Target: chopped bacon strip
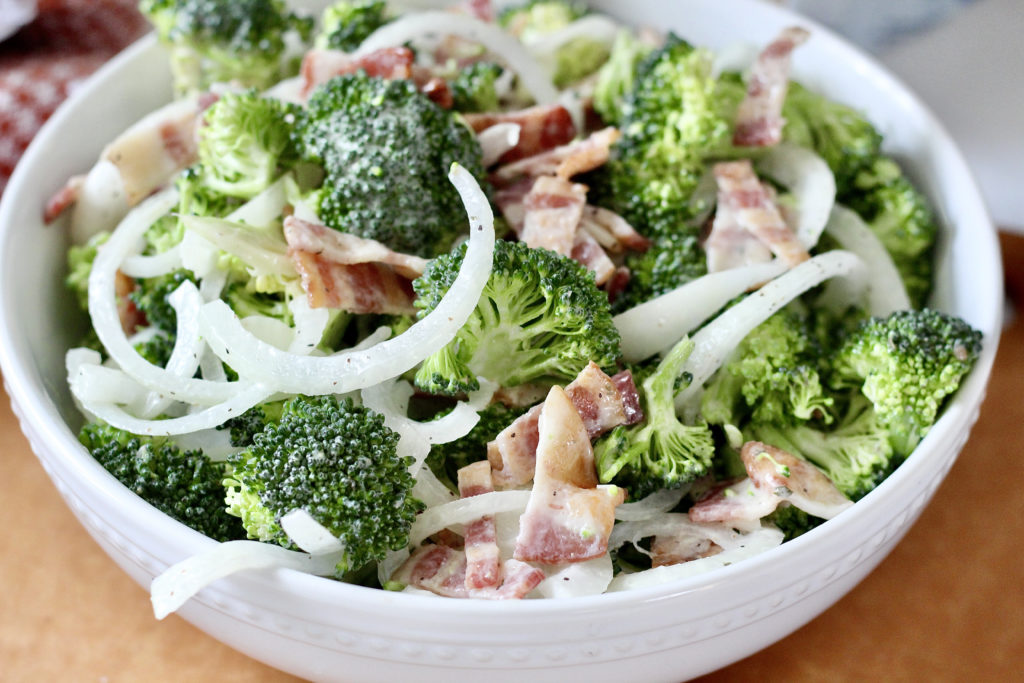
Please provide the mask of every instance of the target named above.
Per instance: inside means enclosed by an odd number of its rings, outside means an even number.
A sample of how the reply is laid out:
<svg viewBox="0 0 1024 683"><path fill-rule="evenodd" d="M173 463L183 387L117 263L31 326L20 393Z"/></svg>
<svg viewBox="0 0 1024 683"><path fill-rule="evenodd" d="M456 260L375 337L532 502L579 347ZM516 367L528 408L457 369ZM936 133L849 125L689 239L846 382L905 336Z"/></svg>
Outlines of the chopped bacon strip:
<svg viewBox="0 0 1024 683"><path fill-rule="evenodd" d="M467 589L472 590L498 586L501 580L499 550L496 540L495 522L492 516L486 515L466 525L465 550L467 564L465 583ZM466 498L494 491L489 461L482 460L460 468L457 474L460 497Z"/></svg>
<svg viewBox="0 0 1024 683"><path fill-rule="evenodd" d="M530 191L524 198L524 214L520 239L530 247L547 249L565 256L571 256L586 200L587 186L573 183L553 176L540 176L535 181Z"/></svg>
<svg viewBox="0 0 1024 683"><path fill-rule="evenodd" d="M290 216L284 220L284 235L289 248L313 253L340 264L355 264L372 262L386 264L393 267L398 274L410 279L414 279L422 274L427 264L427 260L416 256L395 252L376 240L369 239L331 229L325 226Z"/></svg>
<svg viewBox="0 0 1024 683"><path fill-rule="evenodd" d="M768 262L772 257L771 249L754 234L740 223L738 217L734 201L730 201L727 190L720 186L717 207L709 236L704 245L706 255L708 272L712 273L753 264ZM724 177L720 184L728 184Z"/></svg>
<svg viewBox="0 0 1024 683"><path fill-rule="evenodd" d="M619 266L616 270L611 279L606 283L605 290L609 298L610 302L614 303L619 296L624 292L631 278L631 272L626 266Z"/></svg>
<svg viewBox="0 0 1024 683"><path fill-rule="evenodd" d="M636 423L643 419L636 388L628 371L609 377L592 361L565 389L584 425L591 440L619 425ZM510 488L526 484L534 476L539 436L539 419L543 405L536 405L509 425L488 444L488 459L493 469L495 485L501 488Z"/></svg>
<svg viewBox="0 0 1024 683"><path fill-rule="evenodd" d="M594 273L595 283L598 287L602 286L614 276L616 267L602 247L590 233L582 230L577 230L570 254L571 258L584 266L590 271Z"/></svg>
<svg viewBox="0 0 1024 683"><path fill-rule="evenodd" d="M437 77L431 77L421 84L418 82L419 90L440 107L446 109L451 109L454 104L454 97L447 83L444 79Z"/></svg>
<svg viewBox="0 0 1024 683"><path fill-rule="evenodd" d="M621 134L617 128L608 127L594 133L582 140L569 143L519 160L500 167L491 176L491 181L498 185L502 185L523 176L555 175L566 180L576 175L598 168L608 161L612 144L620 138Z"/></svg>
<svg viewBox="0 0 1024 683"><path fill-rule="evenodd" d="M540 439L537 451L534 484L526 510L520 519L520 529L514 552L514 559L552 564L584 561L606 554L609 535L614 524L614 508L625 500L625 492L617 487L597 487L597 477L589 435L583 421L566 391L556 386L551 389L543 405L539 428Z"/></svg>
<svg viewBox="0 0 1024 683"><path fill-rule="evenodd" d="M300 72L302 80L301 96L305 99L318 86L337 76L354 73L361 70L369 76L387 79L413 79L414 52L405 47L389 47L379 49L359 57L355 57L339 50L329 49L311 49L304 56Z"/></svg>
<svg viewBox="0 0 1024 683"><path fill-rule="evenodd" d="M145 314L139 310L135 303L130 297L137 287L136 280L118 270L115 275L115 294L119 319L124 333L130 336L140 327L145 326L147 322Z"/></svg>
<svg viewBox="0 0 1024 683"><path fill-rule="evenodd" d="M500 162L504 164L538 154L569 142L576 136L576 128L571 115L563 105L538 105L521 111L494 113L470 113L464 115L465 120L476 133L497 124L511 122L521 126L519 142L501 157Z"/></svg>
<svg viewBox="0 0 1024 683"><path fill-rule="evenodd" d="M605 249L614 253L619 253L625 250L646 251L651 245L650 240L640 234L623 218L613 211L588 204L584 209L582 228L592 234Z"/></svg>
<svg viewBox="0 0 1024 683"><path fill-rule="evenodd" d="M302 288L306 291L309 304L313 309L325 307L344 310L356 313L415 314L414 295L410 280L397 274L393 268L385 264L377 263L340 264L315 253L299 250L290 250L290 255L301 278Z"/></svg>
<svg viewBox="0 0 1024 683"><path fill-rule="evenodd" d="M761 517L771 513L782 503L791 504L812 515L829 519L852 504L825 475L812 465L785 451L760 442L751 441L743 445L740 455L749 476L737 483L722 485L712 489L706 496L689 509L689 518L695 522L721 522L744 526L756 525Z"/></svg>
<svg viewBox="0 0 1024 683"><path fill-rule="evenodd" d="M713 173L718 186L718 211L724 210L734 216L736 225L749 232L762 242L778 257L792 267L810 258L808 252L784 220L771 196L756 176L750 161L746 160L716 163L713 168ZM720 254L720 259L724 264L733 260ZM745 248L738 251L744 253L749 250ZM724 240L720 232L719 241Z"/></svg>
<svg viewBox="0 0 1024 683"><path fill-rule="evenodd" d="M545 577L541 570L514 559L509 559L503 563L504 580L500 586L472 590L467 588L465 581L467 564L465 551L430 544L419 547L391 578L397 581L433 592L444 597L488 599L521 599L531 592Z"/></svg>
<svg viewBox="0 0 1024 683"><path fill-rule="evenodd" d="M737 112L733 142L737 146L770 146L778 143L782 137L782 130L785 122L781 114L788 87L792 51L809 38L809 31L799 27L790 27L783 30L780 35L763 50L755 62L748 82L746 95Z"/></svg>
<svg viewBox="0 0 1024 683"><path fill-rule="evenodd" d="M77 175L72 177L59 189L50 198L45 204L44 213L44 222L48 224L56 220L56 218L77 201L79 193L85 180L85 175Z"/></svg>
<svg viewBox="0 0 1024 683"><path fill-rule="evenodd" d="M668 516L676 518L676 527L673 532L656 535L652 541L650 550L652 563L654 567L678 564L720 553L723 548L713 541L705 526L692 523L683 513L672 513Z"/></svg>

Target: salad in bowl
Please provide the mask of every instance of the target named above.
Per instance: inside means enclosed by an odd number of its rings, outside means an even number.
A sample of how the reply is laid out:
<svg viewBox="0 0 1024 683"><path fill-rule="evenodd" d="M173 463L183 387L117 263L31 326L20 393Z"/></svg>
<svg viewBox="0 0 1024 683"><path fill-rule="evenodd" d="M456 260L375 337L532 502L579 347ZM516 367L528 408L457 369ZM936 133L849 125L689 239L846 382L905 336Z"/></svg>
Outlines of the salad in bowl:
<svg viewBox="0 0 1024 683"><path fill-rule="evenodd" d="M967 211L940 192L960 183L961 164L926 114L886 76L823 30L773 8L740 2L748 19L718 32L723 13L695 1L691 18L660 24L657 2L640 3L630 24L616 18L612 3L533 2L500 8L476 1L433 10L373 2L336 3L320 15L302 15L272 0L228 3L142 2L157 35L109 71L143 82L155 63L168 64L175 94L95 148L46 204L45 218L70 234L66 285L88 328L62 354L68 396L81 417L61 416L78 435L54 470L70 462L125 513L105 525L78 515L151 592L157 617L176 611L236 647L308 678L337 678L341 660L361 679L460 671L581 667L606 679L640 656L654 668L688 647L693 664L657 674L694 675L751 652L804 623L867 573L918 513L956 453L991 366L997 315L969 306L971 270L975 249L958 228ZM834 63L846 90L837 90L802 54ZM740 632L748 634L740 648L699 647ZM453 662L451 644L466 642L476 659Z"/></svg>

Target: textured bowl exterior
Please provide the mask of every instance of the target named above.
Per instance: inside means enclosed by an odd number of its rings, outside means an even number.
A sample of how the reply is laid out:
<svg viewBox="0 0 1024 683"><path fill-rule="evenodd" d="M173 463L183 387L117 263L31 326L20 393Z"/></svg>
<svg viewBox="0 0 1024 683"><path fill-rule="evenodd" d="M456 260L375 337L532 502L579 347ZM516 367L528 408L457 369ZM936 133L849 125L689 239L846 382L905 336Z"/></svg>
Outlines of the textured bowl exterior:
<svg viewBox="0 0 1024 683"><path fill-rule="evenodd" d="M448 600L363 589L285 570L237 575L214 583L178 613L219 640L274 667L314 680L480 680L563 680L571 673L594 681L647 680L675 681L708 672L742 658L784 637L837 601L879 563L916 520L953 463L975 421L995 354L1002 304L1001 274L995 233L963 161L942 129L911 95L864 56L812 24L815 36L796 61L797 78L836 97L865 107L887 136L889 150L904 160L936 205L946 232L939 254L942 285L936 293L936 304L962 316L986 334L986 346L974 372L915 454L877 489L844 514L784 546L707 575L639 591L559 601L524 601L511 604ZM0 209L0 362L13 407L36 455L75 515L103 549L143 587L170 565L214 543L144 504L92 461L74 438L75 412L64 383L63 352L77 335L68 328L74 306L59 284L65 243L59 228L40 226L40 206L65 178L88 167L106 140L169 96L169 80L161 51L147 38L109 65L51 120L16 171ZM629 3L630 21L674 28L693 42L720 49L738 38L764 44L780 27L794 22L809 25L771 7L739 0L728 3L694 0L672 3L652 1ZM614 2L592 3L615 14Z"/></svg>

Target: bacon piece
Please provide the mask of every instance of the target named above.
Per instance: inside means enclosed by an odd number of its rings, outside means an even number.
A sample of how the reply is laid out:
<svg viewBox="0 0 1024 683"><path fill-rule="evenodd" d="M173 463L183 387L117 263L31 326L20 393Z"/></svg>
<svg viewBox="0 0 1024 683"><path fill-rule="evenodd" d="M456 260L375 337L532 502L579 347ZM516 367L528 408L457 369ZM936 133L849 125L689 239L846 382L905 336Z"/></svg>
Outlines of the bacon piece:
<svg viewBox="0 0 1024 683"><path fill-rule="evenodd" d="M726 523L738 529L748 531L759 527L761 518L773 512L782 501L773 491L757 487L749 477L744 479L718 485L712 488L688 510L688 515L691 521L698 523Z"/></svg>
<svg viewBox="0 0 1024 683"><path fill-rule="evenodd" d="M747 92L737 111L733 143L739 146L772 146L781 140L783 127L785 122L781 114L788 87L792 51L807 40L810 33L801 27L790 27L783 30L778 37L763 50L754 64L747 86Z"/></svg>
<svg viewBox="0 0 1024 683"><path fill-rule="evenodd" d="M427 544L417 549L392 578L397 581L433 592L444 597L488 599L521 599L531 592L544 578L544 572L514 559L509 559L503 563L504 580L500 586L472 590L467 588L465 581L467 564L466 552L448 547Z"/></svg>
<svg viewBox="0 0 1024 683"><path fill-rule="evenodd" d="M595 237L603 248L613 253L619 253L625 250L646 251L651 245L650 240L640 234L623 218L616 213L607 209L587 204L584 208L584 212L581 227Z"/></svg>
<svg viewBox="0 0 1024 683"><path fill-rule="evenodd" d="M124 333L130 336L140 327L145 326L147 322L145 314L139 310L130 296L137 288L137 283L134 279L118 270L115 274L115 294L119 319Z"/></svg>
<svg viewBox="0 0 1024 683"><path fill-rule="evenodd" d="M602 556L607 552L608 537L614 524L614 508L625 500L625 492L617 487L597 487L597 476L589 434L580 415L566 391L556 386L551 389L543 405L540 421L534 484L526 510L520 519L520 529L514 553L514 559L552 564L582 561Z"/></svg>
<svg viewBox="0 0 1024 683"><path fill-rule="evenodd" d="M447 83L444 79L437 77L430 77L426 81L419 85L419 90L436 104L445 109L451 109L454 104L453 95Z"/></svg>
<svg viewBox="0 0 1024 683"><path fill-rule="evenodd" d="M685 514L671 512L668 516L675 519L675 529L670 533L657 534L653 539L650 548L652 564L654 567L678 564L720 553L723 547L715 543L707 527L691 522Z"/></svg>
<svg viewBox="0 0 1024 683"><path fill-rule="evenodd" d="M611 378L591 361L565 389L588 434L589 439L593 439L619 425L635 423L643 419L636 388L628 371ZM493 469L495 485L500 488L510 488L526 484L534 476L539 436L539 420L543 404L535 406L512 422L488 444L488 459Z"/></svg>
<svg viewBox="0 0 1024 683"><path fill-rule="evenodd" d="M476 133L499 123L515 123L521 126L519 142L501 157L500 162L504 164L538 154L569 142L576 136L575 125L569 112L563 105L554 105L539 105L526 109L512 112L472 113L464 115L465 120Z"/></svg>
<svg viewBox="0 0 1024 683"><path fill-rule="evenodd" d="M59 189L54 193L46 203L44 209L44 222L48 224L52 222L68 208L76 202L85 179L85 175L77 175L72 177Z"/></svg>
<svg viewBox="0 0 1024 683"><path fill-rule="evenodd" d="M771 249L747 228L740 224L734 202L730 201L726 190L720 187L717 207L709 236L704 245L709 273L770 261L772 257Z"/></svg>
<svg viewBox="0 0 1024 683"><path fill-rule="evenodd" d="M586 139L569 143L519 160L499 167L491 176L491 180L497 185L505 184L523 176L555 175L566 180L574 176L597 168L606 163L609 157L611 145L621 137L620 131L612 126L590 134Z"/></svg>
<svg viewBox="0 0 1024 683"><path fill-rule="evenodd" d="M565 256L571 256L586 199L587 186L573 183L553 176L542 176L537 178L528 194L524 198L524 214L520 239L530 247L547 249Z"/></svg>
<svg viewBox="0 0 1024 683"><path fill-rule="evenodd" d="M597 240L588 232L581 230L577 230L570 254L571 258L584 266L590 271L594 273L595 283L598 287L602 286L614 276L616 267Z"/></svg>
<svg viewBox="0 0 1024 683"><path fill-rule="evenodd" d="M306 99L315 88L337 76L363 71L369 76L392 80L397 79L412 79L415 54L407 47L389 47L379 49L362 56L356 57L339 50L329 49L311 49L304 55L300 73L302 79L301 96Z"/></svg>
<svg viewBox="0 0 1024 683"><path fill-rule="evenodd" d="M809 259L809 254L782 217L775 203L757 177L749 160L730 161L714 164L713 172L718 188L718 208L734 215L736 225L752 234L788 265L793 266ZM733 258L720 255L723 263L731 262ZM727 252L734 255L736 250L732 249ZM723 240L720 233L719 241Z"/></svg>
<svg viewBox="0 0 1024 683"><path fill-rule="evenodd" d="M496 190L495 195L495 202L514 233L518 236L522 232L526 209L525 204L525 199L533 187L534 179L529 177L524 177L510 185Z"/></svg>
<svg viewBox="0 0 1024 683"><path fill-rule="evenodd" d="M391 265L397 273L409 279L414 279L422 274L428 262L426 259L393 251L378 241L334 230L325 226L290 216L284 220L284 235L289 248L313 253L340 264L353 264L373 262Z"/></svg>
<svg viewBox="0 0 1024 683"><path fill-rule="evenodd" d="M301 278L302 288L306 291L309 304L312 308L333 308L358 313L409 314L415 313L414 296L410 280L397 274L393 268L385 264L375 263L340 264L315 253L298 250L290 250L290 255Z"/></svg>
<svg viewBox="0 0 1024 683"><path fill-rule="evenodd" d="M631 278L631 272L626 266L619 266L616 270L611 279L606 283L605 290L611 303L614 303L619 296L624 292Z"/></svg>
<svg viewBox="0 0 1024 683"><path fill-rule="evenodd" d="M496 540L495 522L492 516L486 515L466 525L465 542L465 550L467 565L465 576L465 585L467 589L472 590L498 586L501 580L499 550ZM494 491L489 461L482 460L460 468L457 474L460 497L466 498Z"/></svg>

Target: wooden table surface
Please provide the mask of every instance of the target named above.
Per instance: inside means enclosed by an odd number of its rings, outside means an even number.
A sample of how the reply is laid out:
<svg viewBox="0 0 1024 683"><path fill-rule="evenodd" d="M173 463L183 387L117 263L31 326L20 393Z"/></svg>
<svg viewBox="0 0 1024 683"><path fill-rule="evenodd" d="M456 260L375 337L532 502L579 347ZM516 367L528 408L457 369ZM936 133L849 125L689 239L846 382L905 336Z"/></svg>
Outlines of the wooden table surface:
<svg viewBox="0 0 1024 683"><path fill-rule="evenodd" d="M947 480L906 538L872 575L822 616L778 643L738 663L701 679L706 683L759 679L797 681L927 680L934 681L1019 681L1024 673L1024 565L1021 542L1024 537L1024 383L1024 315L1007 322L981 417ZM173 615L160 623L153 618L147 593L121 572L95 544L65 506L31 452L4 399L0 412L0 502L7 540L0 558L0 681L282 681L294 680L230 649ZM1002 237L1010 295L1024 303L1024 237Z"/></svg>

